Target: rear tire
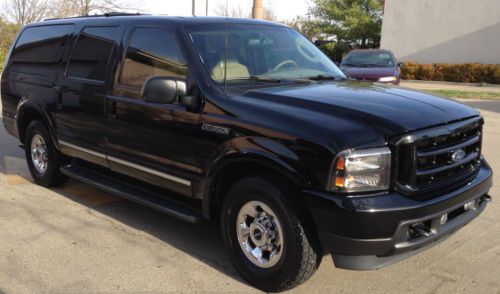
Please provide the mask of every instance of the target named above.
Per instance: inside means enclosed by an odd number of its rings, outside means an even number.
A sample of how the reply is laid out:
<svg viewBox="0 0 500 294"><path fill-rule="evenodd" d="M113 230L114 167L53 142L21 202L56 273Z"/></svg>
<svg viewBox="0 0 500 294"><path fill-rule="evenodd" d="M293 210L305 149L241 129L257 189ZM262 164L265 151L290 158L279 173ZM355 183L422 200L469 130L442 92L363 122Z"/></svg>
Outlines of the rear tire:
<svg viewBox="0 0 500 294"><path fill-rule="evenodd" d="M304 210L304 205L300 205L296 192L284 183L280 184L279 179L255 177L246 177L234 184L229 191L221 211L221 227L224 244L236 269L248 282L261 290L275 292L290 289L306 281L312 276L319 265L322 256L315 234Z"/></svg>
<svg viewBox="0 0 500 294"><path fill-rule="evenodd" d="M25 137L25 153L28 166L31 174L35 182L39 185L46 187L52 187L61 185L67 181L67 177L60 172L60 166L62 162L62 159L54 145L47 129L40 121L33 121L28 126Z"/></svg>

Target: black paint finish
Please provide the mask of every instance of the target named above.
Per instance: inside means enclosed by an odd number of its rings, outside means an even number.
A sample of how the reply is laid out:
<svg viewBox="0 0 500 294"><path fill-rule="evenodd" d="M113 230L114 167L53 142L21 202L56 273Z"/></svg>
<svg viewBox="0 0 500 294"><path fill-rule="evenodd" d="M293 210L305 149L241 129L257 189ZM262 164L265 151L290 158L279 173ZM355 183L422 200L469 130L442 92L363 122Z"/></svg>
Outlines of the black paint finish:
<svg viewBox="0 0 500 294"><path fill-rule="evenodd" d="M342 80L334 81L291 80L278 83L258 83L223 89L209 78L190 45L185 29L189 25L234 24L279 26L269 22L220 18L189 18L142 16L116 16L80 18L50 21L29 25L25 29L42 26L68 26L73 28L62 35L58 60L52 64L54 75L40 75L22 64L23 58L37 59L41 50L26 50L27 57L12 53L2 74L1 89L3 123L9 133L22 139L28 120L39 119L48 126L61 152L99 165L109 172L115 172L140 180L143 190L154 186L174 191L199 204L205 218L211 218L219 175L225 172L242 172L250 164L274 171L301 187L320 234L333 234L348 238L389 238L399 222L431 211L423 207L413 214L404 213L416 203L391 190L387 194L354 199L325 190L331 163L339 152L349 149L362 149L388 146L390 141L412 132L480 116L477 111L457 102L402 88L362 82ZM136 28L154 28L171 32L182 55L183 65L170 63L166 68L178 78L185 78L188 98L170 104L147 102L141 99L141 88L134 84L133 70L127 72L128 85L120 84L129 42ZM107 63L78 56L79 73L100 70L83 78L68 75L67 66L78 38L86 27L116 27L113 37L99 39L112 47ZM134 46L131 59L147 65L151 57L136 57L141 48ZM491 180L491 170L483 166L481 173L486 188ZM90 46L85 51L101 54L102 48ZM472 197L465 186L459 199ZM345 247L354 243L344 238ZM45 40L39 40L34 46L41 46ZM101 75L105 80L91 80ZM81 147L76 149L62 142ZM182 101L190 101L189 105L183 105Z"/></svg>

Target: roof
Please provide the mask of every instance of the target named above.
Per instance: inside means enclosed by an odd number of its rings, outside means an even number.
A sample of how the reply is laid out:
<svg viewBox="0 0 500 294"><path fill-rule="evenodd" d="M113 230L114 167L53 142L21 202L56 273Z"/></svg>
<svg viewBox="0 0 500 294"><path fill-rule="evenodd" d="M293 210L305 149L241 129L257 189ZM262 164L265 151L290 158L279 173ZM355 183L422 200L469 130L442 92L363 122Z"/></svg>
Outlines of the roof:
<svg viewBox="0 0 500 294"><path fill-rule="evenodd" d="M256 24L271 25L286 26L283 24L269 21L252 19L223 17L191 16L185 17L179 16L153 15L122 13L111 13L107 14L65 18L55 19L48 19L38 23L29 24L28 26L35 25L62 24L75 23L100 22L100 23L104 22L127 21L131 22L138 21L167 21L171 23L182 24L221 24L225 23L242 24Z"/></svg>

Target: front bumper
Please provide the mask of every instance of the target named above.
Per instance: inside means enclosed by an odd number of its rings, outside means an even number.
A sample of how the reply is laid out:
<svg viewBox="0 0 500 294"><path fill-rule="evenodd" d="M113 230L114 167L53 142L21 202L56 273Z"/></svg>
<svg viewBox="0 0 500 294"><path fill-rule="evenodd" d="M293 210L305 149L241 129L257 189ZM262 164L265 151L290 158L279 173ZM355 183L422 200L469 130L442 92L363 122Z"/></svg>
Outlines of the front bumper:
<svg viewBox="0 0 500 294"><path fill-rule="evenodd" d="M380 195L348 197L313 191L303 191L317 228L320 241L325 251L332 254L335 265L340 268L363 270L375 269L383 267L406 258L430 247L445 239L475 218L482 212L491 198L487 195L492 183L492 170L484 160L475 179L466 185L454 191L426 201L418 201L396 193ZM474 207L468 210L464 209L464 205L474 200ZM440 224L440 219L445 213L449 218L444 224Z"/></svg>

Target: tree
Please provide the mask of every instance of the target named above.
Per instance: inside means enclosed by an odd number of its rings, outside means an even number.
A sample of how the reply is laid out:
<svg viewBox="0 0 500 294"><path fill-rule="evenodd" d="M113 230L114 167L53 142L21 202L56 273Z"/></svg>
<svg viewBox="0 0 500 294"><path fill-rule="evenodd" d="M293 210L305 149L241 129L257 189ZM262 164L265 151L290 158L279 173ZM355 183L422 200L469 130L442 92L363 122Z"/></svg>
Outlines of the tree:
<svg viewBox="0 0 500 294"><path fill-rule="evenodd" d="M139 11L141 10L136 7L140 7L138 3L130 4L126 4L122 1L114 0L72 0L74 4L76 12L80 15L89 15L92 13L101 13L125 11L132 10Z"/></svg>
<svg viewBox="0 0 500 294"><path fill-rule="evenodd" d="M296 19L289 24L299 30L311 39L315 39L318 46L333 60L340 61L345 53L356 48L378 48L380 44L382 17L383 0L311 0L313 5L309 9L309 15L307 19L301 18Z"/></svg>
<svg viewBox="0 0 500 294"><path fill-rule="evenodd" d="M11 21L21 26L30 23L40 21L46 18L62 18L74 16L80 16L89 15L92 13L105 13L115 11L140 11L138 3L133 3L127 4L119 0L8 0L4 4L4 16Z"/></svg>
<svg viewBox="0 0 500 294"><path fill-rule="evenodd" d="M5 20L0 17L0 73L5 62L4 61L5 59L9 49L19 29L19 26L15 24L6 22Z"/></svg>
<svg viewBox="0 0 500 294"><path fill-rule="evenodd" d="M67 1L69 0L52 0L50 4L50 12L48 16L50 18L64 18L77 16L81 15L85 14L81 14L81 10L78 5L77 1L73 0Z"/></svg>
<svg viewBox="0 0 500 294"><path fill-rule="evenodd" d="M278 21L278 18L274 8L271 3L272 3L271 1L267 1L263 7L263 18L264 20L273 21Z"/></svg>
<svg viewBox="0 0 500 294"><path fill-rule="evenodd" d="M235 6L229 5L231 3L221 0L217 2L216 1L213 11L216 15L221 16L241 18L251 18L252 16L251 10L252 6L252 0L246 0L245 5L241 5L241 3ZM264 2L263 9L263 19L271 21L277 21L277 16L270 0Z"/></svg>
<svg viewBox="0 0 500 294"><path fill-rule="evenodd" d="M315 38L317 38L321 35L323 30L322 27L323 23L319 20L313 19L309 19L299 16L294 19L290 21L287 21L285 24L299 31L311 40Z"/></svg>
<svg viewBox="0 0 500 294"><path fill-rule="evenodd" d="M217 16L233 17L240 18L247 18L251 17L251 13L248 10L244 9L242 5L232 6L229 5L229 2L223 1L218 1L220 2L216 2L213 11Z"/></svg>
<svg viewBox="0 0 500 294"><path fill-rule="evenodd" d="M4 16L8 18L18 25L21 26L32 22L36 22L46 18L49 6L48 0L9 0L4 3L3 8L4 12Z"/></svg>
<svg viewBox="0 0 500 294"><path fill-rule="evenodd" d="M141 10L135 7L139 7L139 3L125 4L124 2L115 0L51 0L51 12L50 17L59 18L69 17L74 16L80 16L89 15L93 13L102 13L122 11L128 11L133 10L138 12Z"/></svg>
<svg viewBox="0 0 500 294"><path fill-rule="evenodd" d="M380 45L380 40L382 20L382 16L383 0L312 0L314 5L310 10L310 14L319 21L319 26L324 33L336 35L338 42L350 46L357 48L378 48Z"/></svg>

